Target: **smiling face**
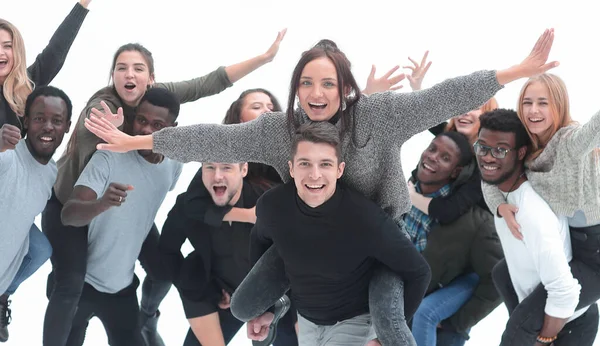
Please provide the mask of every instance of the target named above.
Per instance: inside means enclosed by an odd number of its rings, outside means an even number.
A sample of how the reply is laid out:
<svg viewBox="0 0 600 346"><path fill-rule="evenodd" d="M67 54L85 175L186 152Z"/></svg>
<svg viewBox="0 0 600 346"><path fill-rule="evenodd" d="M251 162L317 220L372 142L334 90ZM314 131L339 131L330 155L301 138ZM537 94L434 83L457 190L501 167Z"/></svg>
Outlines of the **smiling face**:
<svg viewBox="0 0 600 346"><path fill-rule="evenodd" d="M267 94L260 92L254 92L249 94L244 97L240 115L240 120L242 123L247 122L253 120L257 118L262 114L273 111L273 103L271 99Z"/></svg>
<svg viewBox="0 0 600 346"><path fill-rule="evenodd" d="M332 197L335 192L337 180L342 176L345 166L344 162L339 162L335 147L329 144L323 143L315 143L307 141L300 141L297 146L293 161L288 162L291 176L294 180L299 196L307 205L314 208L324 203Z"/></svg>
<svg viewBox="0 0 600 346"><path fill-rule="evenodd" d="M479 118L482 113L482 109L477 109L456 117L454 118L454 122L457 132L461 133L470 139L476 137L479 130L480 125Z"/></svg>
<svg viewBox="0 0 600 346"><path fill-rule="evenodd" d="M540 136L546 133L553 125L552 109L549 105L550 98L548 89L545 85L538 81L537 81L530 84L526 89L523 95L522 105L521 105L523 120L530 133Z"/></svg>
<svg viewBox="0 0 600 346"><path fill-rule="evenodd" d="M479 133L478 143L493 148L501 148L505 150L509 150L504 158L495 158L489 150L484 156L476 155L481 175L483 181L492 185L501 185L512 177L520 172L521 161L524 157L527 151L526 147L515 149L516 142L514 133L506 132L494 131L484 128ZM503 191L510 189L510 187L506 187Z"/></svg>
<svg viewBox="0 0 600 346"><path fill-rule="evenodd" d="M38 96L33 102L28 114L24 118L24 124L27 131L26 142L32 154L40 163L45 164L49 161L58 147L62 142L65 133L69 132L70 124L68 117L67 105L64 100L59 97L51 96Z"/></svg>
<svg viewBox="0 0 600 346"><path fill-rule="evenodd" d="M139 103L144 94L148 88L154 81L149 69L147 62L139 51L124 51L117 57L114 70L112 76L115 88L119 96L125 104L132 107L136 107Z"/></svg>
<svg viewBox="0 0 600 346"><path fill-rule="evenodd" d="M0 84L4 83L6 77L10 74L13 69L14 65L13 46L13 40L12 35L8 31L4 29L0 29Z"/></svg>
<svg viewBox="0 0 600 346"><path fill-rule="evenodd" d="M435 138L430 144L428 148L422 153L417 172L417 177L424 194L433 193L456 178L460 172L458 165L460 161L460 150L457 144L450 138L441 134Z"/></svg>
<svg viewBox="0 0 600 346"><path fill-rule="evenodd" d="M243 185L243 178L246 176L248 169L247 163L240 164L236 163L203 163L202 168L202 181L212 197L214 203L218 206L235 205L240 197Z"/></svg>
<svg viewBox="0 0 600 346"><path fill-rule="evenodd" d="M303 69L301 75L297 95L299 99L301 107L312 121L326 121L330 119L337 113L340 108L340 96L338 88L338 81L336 68L332 61L326 57L319 57L307 63Z"/></svg>

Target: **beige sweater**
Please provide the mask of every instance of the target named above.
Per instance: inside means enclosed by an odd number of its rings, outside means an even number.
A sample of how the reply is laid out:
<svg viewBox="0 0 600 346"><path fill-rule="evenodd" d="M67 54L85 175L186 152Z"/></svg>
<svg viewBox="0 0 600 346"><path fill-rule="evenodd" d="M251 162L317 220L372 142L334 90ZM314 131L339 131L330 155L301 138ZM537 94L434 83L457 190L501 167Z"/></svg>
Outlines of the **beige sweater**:
<svg viewBox="0 0 600 346"><path fill-rule="evenodd" d="M555 134L541 154L527 166L527 176L536 192L543 197L557 215L573 217L576 211L581 211L585 215L588 226L600 223L600 151L596 150L600 145L600 111L584 126L575 125L562 128ZM499 205L506 202L500 190L495 186L483 183L484 196L491 211L496 211Z"/></svg>

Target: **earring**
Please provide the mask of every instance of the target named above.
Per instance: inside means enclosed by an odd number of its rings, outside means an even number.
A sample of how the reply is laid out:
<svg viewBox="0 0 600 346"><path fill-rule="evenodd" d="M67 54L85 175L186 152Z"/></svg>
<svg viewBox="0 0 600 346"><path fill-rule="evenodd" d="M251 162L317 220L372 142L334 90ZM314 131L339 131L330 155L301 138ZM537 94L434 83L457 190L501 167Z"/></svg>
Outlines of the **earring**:
<svg viewBox="0 0 600 346"><path fill-rule="evenodd" d="M295 99L295 101L297 108L301 108L301 106L300 101L298 96L296 96Z"/></svg>
<svg viewBox="0 0 600 346"><path fill-rule="evenodd" d="M346 101L344 100L342 100L341 105L341 110L344 111L346 110L347 104L346 106Z"/></svg>

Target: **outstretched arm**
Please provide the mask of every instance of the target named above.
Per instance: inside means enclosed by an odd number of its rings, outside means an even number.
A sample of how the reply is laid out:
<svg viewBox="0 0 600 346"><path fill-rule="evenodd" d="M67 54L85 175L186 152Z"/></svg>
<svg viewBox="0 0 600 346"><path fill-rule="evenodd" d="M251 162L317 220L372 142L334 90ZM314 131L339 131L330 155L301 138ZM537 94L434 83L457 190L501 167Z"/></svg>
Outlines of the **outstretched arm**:
<svg viewBox="0 0 600 346"><path fill-rule="evenodd" d="M87 7L92 0L81 0L71 11L58 28L43 51L37 56L35 61L28 69L29 77L37 86L44 85L48 85L60 71L65 61L71 46L74 41L85 18L88 12Z"/></svg>

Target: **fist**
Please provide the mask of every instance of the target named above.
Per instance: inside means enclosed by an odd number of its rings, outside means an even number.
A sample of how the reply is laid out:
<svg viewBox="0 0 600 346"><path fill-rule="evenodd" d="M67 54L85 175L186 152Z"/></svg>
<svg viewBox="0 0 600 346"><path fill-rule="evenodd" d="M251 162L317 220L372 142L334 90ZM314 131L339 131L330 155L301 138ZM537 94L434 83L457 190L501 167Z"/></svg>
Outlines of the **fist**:
<svg viewBox="0 0 600 346"><path fill-rule="evenodd" d="M7 150L14 150L21 138L21 130L17 127L13 125L5 124L0 129L0 152L3 152Z"/></svg>
<svg viewBox="0 0 600 346"><path fill-rule="evenodd" d="M133 186L112 182L114 183L110 183L109 187L101 198L104 203L109 206L121 206L125 202L127 195L127 191L133 190Z"/></svg>

